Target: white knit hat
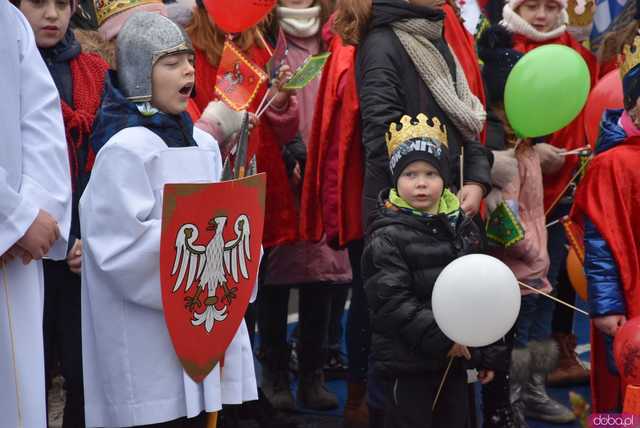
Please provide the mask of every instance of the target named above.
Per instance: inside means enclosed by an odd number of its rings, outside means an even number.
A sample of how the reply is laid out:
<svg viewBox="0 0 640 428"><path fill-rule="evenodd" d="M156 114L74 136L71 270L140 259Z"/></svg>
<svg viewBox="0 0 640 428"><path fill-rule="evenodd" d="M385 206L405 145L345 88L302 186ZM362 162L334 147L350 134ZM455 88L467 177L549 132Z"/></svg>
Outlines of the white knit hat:
<svg viewBox="0 0 640 428"><path fill-rule="evenodd" d="M511 10L516 11L519 6L527 0L509 0L508 3L511 9ZM552 0L554 1L560 5L563 9L566 9L568 4L568 0Z"/></svg>

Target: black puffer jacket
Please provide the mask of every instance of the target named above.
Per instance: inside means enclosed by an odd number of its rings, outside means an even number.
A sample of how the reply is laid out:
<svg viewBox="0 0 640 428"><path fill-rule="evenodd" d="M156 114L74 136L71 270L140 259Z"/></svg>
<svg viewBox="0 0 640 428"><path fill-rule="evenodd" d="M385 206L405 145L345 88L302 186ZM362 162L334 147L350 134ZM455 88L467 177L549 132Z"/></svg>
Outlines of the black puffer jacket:
<svg viewBox="0 0 640 428"><path fill-rule="evenodd" d="M441 370L448 364L447 355L453 344L436 325L431 306L431 296L436 279L445 266L459 256L475 253L481 250L483 239L482 232L474 221L461 213L454 230L445 214L431 217L420 217L383 206L389 191L385 191L380 195L377 214L370 225L367 241L362 259L362 272L371 315L372 335L371 352L374 370L385 377ZM508 354L505 347L491 346L474 350L474 360L471 365L480 368L506 370Z"/></svg>
<svg viewBox="0 0 640 428"><path fill-rule="evenodd" d="M404 114L415 116L421 112L430 117L438 117L445 125L448 133L450 177L454 177L453 186L459 189L459 158L461 145L465 147L465 163L464 174L465 180L482 184L489 192L491 185L490 173L492 157L490 152L477 142L465 140L437 103L418 73L413 63L390 26L393 22L410 18L422 18L435 21L444 20L444 11L414 6L403 0L373 0L371 30L358 48L356 70L361 109L363 140L365 155L365 169L363 219L365 225L369 223L368 218L376 209L377 195L392 184L384 135L392 122L398 122ZM455 80L455 63L449 48L444 40L440 39L434 43L445 59Z"/></svg>

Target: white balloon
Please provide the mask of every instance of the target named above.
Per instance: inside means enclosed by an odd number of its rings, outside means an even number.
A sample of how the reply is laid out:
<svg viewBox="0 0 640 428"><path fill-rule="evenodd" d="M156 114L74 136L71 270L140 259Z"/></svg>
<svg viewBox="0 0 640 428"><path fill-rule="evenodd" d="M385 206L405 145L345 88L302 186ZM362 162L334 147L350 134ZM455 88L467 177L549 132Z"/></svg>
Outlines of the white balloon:
<svg viewBox="0 0 640 428"><path fill-rule="evenodd" d="M437 279L432 294L432 308L436 322L445 335L453 341L462 345L473 347L485 346L495 342L504 336L514 326L520 309L521 297L518 282L510 268L496 258L481 254L473 254L458 258L445 267Z"/></svg>

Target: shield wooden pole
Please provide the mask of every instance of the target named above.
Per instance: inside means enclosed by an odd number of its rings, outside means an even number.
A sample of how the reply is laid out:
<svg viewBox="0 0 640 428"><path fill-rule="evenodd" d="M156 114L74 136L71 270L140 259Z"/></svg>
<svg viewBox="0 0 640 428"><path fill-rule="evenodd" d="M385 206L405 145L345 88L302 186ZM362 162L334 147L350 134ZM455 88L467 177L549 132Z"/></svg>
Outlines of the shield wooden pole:
<svg viewBox="0 0 640 428"><path fill-rule="evenodd" d="M17 366L17 359L14 333L10 298L9 295L9 287L6 263L4 260L0 260L0 269L2 272L2 281L5 292L6 304L11 345L12 364L13 366L16 391L17 414L18 422L18 428L24 428L24 420L22 414L22 408Z"/></svg>
<svg viewBox="0 0 640 428"><path fill-rule="evenodd" d="M208 414L207 428L217 428L217 424L218 412L214 412Z"/></svg>

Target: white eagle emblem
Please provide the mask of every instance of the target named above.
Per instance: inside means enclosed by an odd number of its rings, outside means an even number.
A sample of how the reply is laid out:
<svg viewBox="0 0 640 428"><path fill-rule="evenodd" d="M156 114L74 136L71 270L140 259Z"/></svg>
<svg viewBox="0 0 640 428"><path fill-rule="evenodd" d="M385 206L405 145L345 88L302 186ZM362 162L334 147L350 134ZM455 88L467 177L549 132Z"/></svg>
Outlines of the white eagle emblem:
<svg viewBox="0 0 640 428"><path fill-rule="evenodd" d="M175 275L179 272L173 289L173 293L177 292L186 278L184 293L188 292L197 280L198 284L194 295L185 297L185 307L194 314L191 323L195 326L204 325L207 332L211 332L215 323L225 320L228 314L228 307L236 297L237 287L228 286L227 276L230 275L236 285L239 281L239 275L248 280L247 261L251 261L250 246L250 225L249 218L243 214L236 219L234 226L236 238L228 242L224 241L223 232L228 219L224 215L210 219L207 230L215 230L214 236L206 246L196 244L199 234L198 228L193 224L185 224L178 231L175 242L176 256L171 275ZM217 287L222 287L223 295L220 300L216 295ZM208 296L201 302L201 295L206 286ZM202 312L197 311L204 306Z"/></svg>

